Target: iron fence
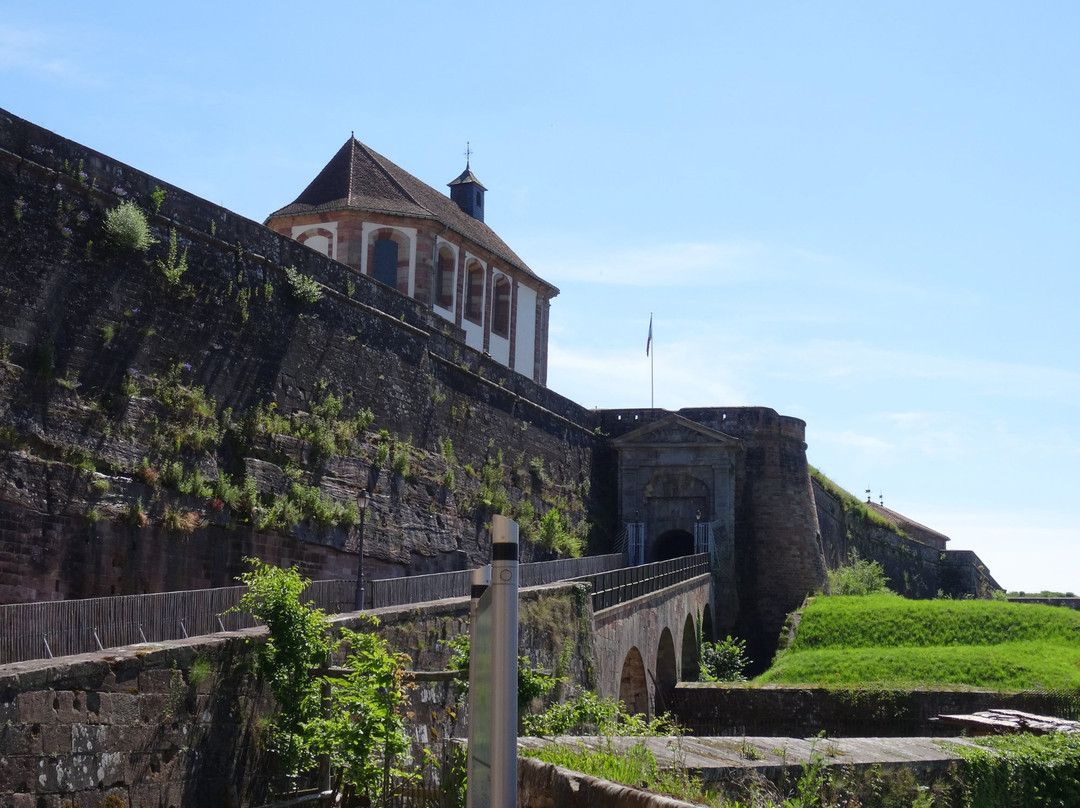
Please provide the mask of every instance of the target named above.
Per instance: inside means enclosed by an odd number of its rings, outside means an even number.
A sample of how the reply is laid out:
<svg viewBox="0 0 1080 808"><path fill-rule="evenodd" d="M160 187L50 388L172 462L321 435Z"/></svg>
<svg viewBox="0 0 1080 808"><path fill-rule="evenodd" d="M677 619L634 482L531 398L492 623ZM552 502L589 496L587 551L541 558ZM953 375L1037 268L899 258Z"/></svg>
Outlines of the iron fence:
<svg viewBox="0 0 1080 808"><path fill-rule="evenodd" d="M466 597L470 596L471 570L374 580L365 585L365 608L382 608L452 598ZM606 555L528 563L519 566L519 586L523 588L542 585L590 576L626 566L626 556L622 553Z"/></svg>
<svg viewBox="0 0 1080 808"><path fill-rule="evenodd" d="M246 589L245 585L222 588L72 600L0 605L0 664L84 653L135 644L157 642L252 627L258 624L247 612L233 611ZM372 580L366 588L367 609L469 596L471 571ZM599 573L625 565L625 554L610 555L523 564L519 569L520 586L536 586ZM330 614L353 610L356 580L327 580L312 582L302 596Z"/></svg>
<svg viewBox="0 0 1080 808"><path fill-rule="evenodd" d="M599 611L708 573L708 554L703 553L637 566L627 567L589 576L586 580L592 584L592 603L594 611Z"/></svg>
<svg viewBox="0 0 1080 808"><path fill-rule="evenodd" d="M0 664L90 652L128 645L163 641L252 627L258 624L248 612L232 611L248 587L235 586L222 588L7 605L0 606ZM352 607L354 584L350 581L330 580L312 582L301 596L330 613Z"/></svg>

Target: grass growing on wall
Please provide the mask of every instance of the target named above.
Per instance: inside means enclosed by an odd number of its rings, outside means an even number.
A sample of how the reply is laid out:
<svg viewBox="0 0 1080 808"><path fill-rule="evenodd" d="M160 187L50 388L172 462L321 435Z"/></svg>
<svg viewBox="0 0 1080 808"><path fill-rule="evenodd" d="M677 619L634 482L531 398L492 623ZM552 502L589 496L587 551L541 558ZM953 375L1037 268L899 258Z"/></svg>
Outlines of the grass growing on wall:
<svg viewBox="0 0 1080 808"><path fill-rule="evenodd" d="M850 518L855 518L867 523L884 528L901 536L906 536L903 530L845 490L835 483L812 465L809 469L811 477L828 493L838 500L846 516Z"/></svg>
<svg viewBox="0 0 1080 808"><path fill-rule="evenodd" d="M815 598L805 609L793 642L756 681L763 683L838 685L882 685L899 687L940 686L970 686L1006 690L1080 688L1080 612L1048 606L991 601L909 600L889 595L884 596Z"/></svg>

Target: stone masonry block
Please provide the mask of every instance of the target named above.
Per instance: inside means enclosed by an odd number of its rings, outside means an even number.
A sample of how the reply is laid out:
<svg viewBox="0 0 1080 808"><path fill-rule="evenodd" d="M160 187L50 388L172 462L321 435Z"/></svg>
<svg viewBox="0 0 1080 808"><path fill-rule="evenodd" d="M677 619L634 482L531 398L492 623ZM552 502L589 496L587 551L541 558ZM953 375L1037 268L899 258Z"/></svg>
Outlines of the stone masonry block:
<svg viewBox="0 0 1080 808"><path fill-rule="evenodd" d="M131 725L105 725L106 733L106 747L109 751L124 752L130 754L140 752L148 748L156 731L156 727L143 724L135 724Z"/></svg>
<svg viewBox="0 0 1080 808"><path fill-rule="evenodd" d="M13 694L10 698L0 698L0 724L15 723L18 719L18 703Z"/></svg>
<svg viewBox="0 0 1080 808"><path fill-rule="evenodd" d="M15 791L28 790L35 783L36 765L36 758L22 755L0 755L0 789Z"/></svg>
<svg viewBox="0 0 1080 808"><path fill-rule="evenodd" d="M100 693L97 715L97 721L104 724L133 724L139 720L139 696L127 693Z"/></svg>
<svg viewBox="0 0 1080 808"><path fill-rule="evenodd" d="M46 691L32 691L18 694L17 698L18 710L18 720L25 724L42 724L51 723L57 720L53 694Z"/></svg>
<svg viewBox="0 0 1080 808"><path fill-rule="evenodd" d="M99 777L104 775L99 755L80 755L46 757L38 760L37 771L37 780L40 792L69 792L95 788Z"/></svg>
<svg viewBox="0 0 1080 808"><path fill-rule="evenodd" d="M157 783L143 783L130 787L129 794L130 804L131 808L158 808L162 804L162 785Z"/></svg>
<svg viewBox="0 0 1080 808"><path fill-rule="evenodd" d="M16 793L5 797L7 804L14 808L38 808L39 804L36 797L32 794L24 793Z"/></svg>
<svg viewBox="0 0 1080 808"><path fill-rule="evenodd" d="M54 704L57 720L62 723L72 724L77 723L84 723L86 719L85 693L81 691L59 691L54 694Z"/></svg>
<svg viewBox="0 0 1080 808"><path fill-rule="evenodd" d="M139 719L144 722L151 723L160 722L165 715L175 711L173 705L175 700L171 695L162 693L155 693L142 696L138 699Z"/></svg>
<svg viewBox="0 0 1080 808"><path fill-rule="evenodd" d="M144 694L157 693L169 693L172 686L174 677L176 672L169 669L151 669L142 671L138 677L138 686L139 692Z"/></svg>
<svg viewBox="0 0 1080 808"><path fill-rule="evenodd" d="M8 724L0 726L0 758L15 755L24 755L31 754L31 737L25 726Z"/></svg>
<svg viewBox="0 0 1080 808"><path fill-rule="evenodd" d="M40 726L37 732L32 732L32 737L35 747L34 753L47 756L56 755L70 755L72 735L70 725L60 724L47 724Z"/></svg>
<svg viewBox="0 0 1080 808"><path fill-rule="evenodd" d="M100 754L106 752L106 728L100 725L74 724L71 728L71 751L76 754Z"/></svg>

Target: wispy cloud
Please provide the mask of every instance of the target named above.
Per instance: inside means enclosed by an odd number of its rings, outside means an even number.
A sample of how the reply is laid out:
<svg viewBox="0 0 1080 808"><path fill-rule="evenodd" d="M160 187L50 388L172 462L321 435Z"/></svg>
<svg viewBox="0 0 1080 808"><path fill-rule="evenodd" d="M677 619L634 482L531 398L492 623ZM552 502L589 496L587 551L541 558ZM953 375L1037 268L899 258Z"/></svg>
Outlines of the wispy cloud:
<svg viewBox="0 0 1080 808"><path fill-rule="evenodd" d="M53 34L38 29L0 23L0 71L28 74L40 78L60 79L86 84L94 83L84 65L78 64L68 56L72 51Z"/></svg>
<svg viewBox="0 0 1080 808"><path fill-rule="evenodd" d="M785 346L782 353L788 358L775 364L775 372L794 380L808 381L826 378L836 381L848 378L861 385L889 382L953 382L984 394L1012 398L1032 398L1075 401L1080 395L1080 373L1069 369L1028 364L1007 363L969 357L898 351L859 341L811 340Z"/></svg>
<svg viewBox="0 0 1080 808"><path fill-rule="evenodd" d="M652 286L677 287L693 285L718 285L749 280L765 269L764 251L761 245L751 242L701 243L681 242L618 250L598 255L584 255L578 251L571 251L572 257L557 257L544 263L544 275L555 283L580 282L636 286Z"/></svg>

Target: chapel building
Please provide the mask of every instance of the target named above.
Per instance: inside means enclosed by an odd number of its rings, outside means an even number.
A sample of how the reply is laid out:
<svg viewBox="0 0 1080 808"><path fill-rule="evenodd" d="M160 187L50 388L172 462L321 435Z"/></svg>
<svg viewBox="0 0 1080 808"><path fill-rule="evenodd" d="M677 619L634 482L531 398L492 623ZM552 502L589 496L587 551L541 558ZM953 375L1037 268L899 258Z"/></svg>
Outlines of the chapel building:
<svg viewBox="0 0 1080 808"><path fill-rule="evenodd" d="M461 329L461 341L541 385L546 385L549 304L560 290L537 276L484 221L485 189L469 168L450 183L448 197L351 137L294 202L270 214L264 224L424 304Z"/></svg>

